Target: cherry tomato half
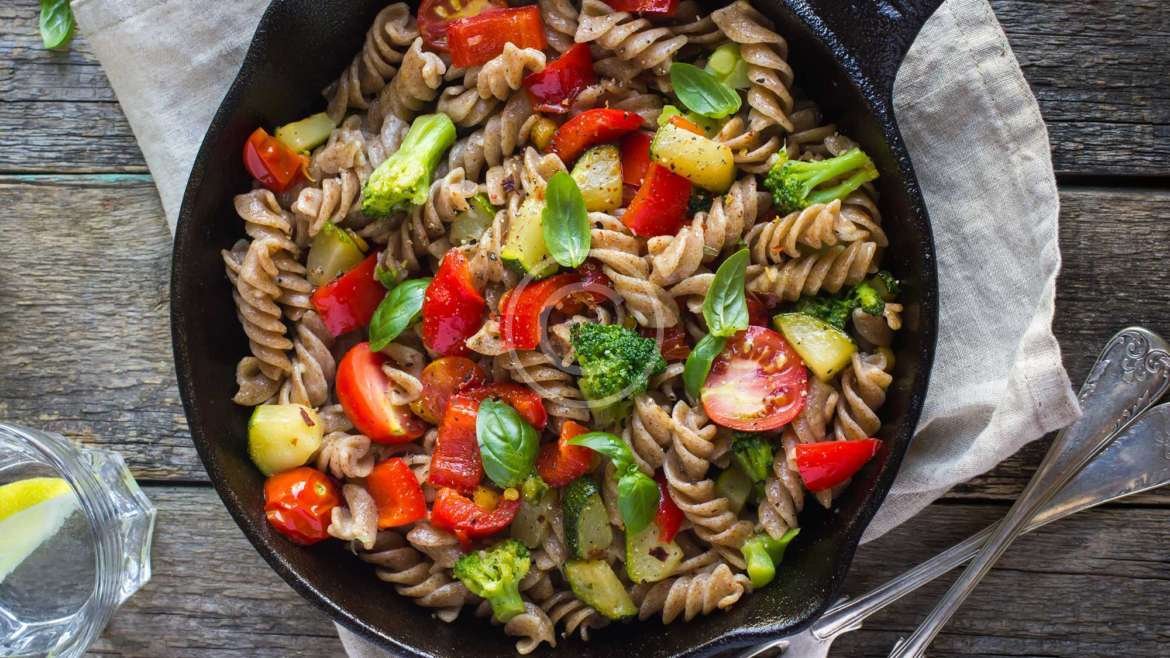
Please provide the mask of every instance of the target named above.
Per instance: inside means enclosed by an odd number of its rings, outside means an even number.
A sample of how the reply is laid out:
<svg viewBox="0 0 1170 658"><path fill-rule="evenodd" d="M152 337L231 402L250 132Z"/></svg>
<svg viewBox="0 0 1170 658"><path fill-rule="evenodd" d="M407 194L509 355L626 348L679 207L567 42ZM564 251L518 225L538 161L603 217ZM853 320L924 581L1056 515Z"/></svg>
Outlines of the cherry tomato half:
<svg viewBox="0 0 1170 658"><path fill-rule="evenodd" d="M488 381L488 374L475 362L465 357L453 356L439 358L426 366L419 377L422 387L420 398L410 404L411 411L431 424L437 424L441 421L450 400L455 395L486 385Z"/></svg>
<svg viewBox="0 0 1170 658"><path fill-rule="evenodd" d="M783 337L778 332L762 327L751 326L731 338L713 364L709 375L701 391L701 401L709 417L717 424L734 429L756 432L776 429L788 423L803 410L807 396L808 372L802 360Z"/></svg>
<svg viewBox="0 0 1170 658"><path fill-rule="evenodd" d="M342 359L337 369L336 384L336 393L346 415L358 430L376 443L394 444L408 442L422 436L426 429L425 423L411 413L408 406L390 404L388 393L391 385L382 368L387 359L384 355L372 351L367 342L362 342L350 349Z"/></svg>
<svg viewBox="0 0 1170 658"><path fill-rule="evenodd" d="M430 50L446 51L448 44L448 29L451 23L457 20L477 15L487 10L507 7L506 0L422 0L417 15L418 28L425 44Z"/></svg>
<svg viewBox="0 0 1170 658"><path fill-rule="evenodd" d="M327 529L331 521L331 511L342 502L337 485L326 475L319 470L305 466L272 475L264 483L265 516L274 529L296 543L304 545L314 544L329 537Z"/></svg>
<svg viewBox="0 0 1170 658"><path fill-rule="evenodd" d="M298 180L306 163L305 158L268 133L262 128L257 128L250 136L243 149L243 162L250 175L265 187L275 192L281 192L287 189Z"/></svg>

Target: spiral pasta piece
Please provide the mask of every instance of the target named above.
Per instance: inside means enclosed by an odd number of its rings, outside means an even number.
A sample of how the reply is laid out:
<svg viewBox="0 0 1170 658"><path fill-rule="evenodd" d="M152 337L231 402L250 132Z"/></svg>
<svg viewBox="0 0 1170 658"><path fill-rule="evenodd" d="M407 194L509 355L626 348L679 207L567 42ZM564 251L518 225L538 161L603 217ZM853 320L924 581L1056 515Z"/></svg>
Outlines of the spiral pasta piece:
<svg viewBox="0 0 1170 658"><path fill-rule="evenodd" d="M863 280L867 274L875 270L877 244L867 241L859 241L846 245L839 245L788 261L780 265L759 266L755 265L749 267L747 291L774 296L784 301L796 301L802 295L813 295L823 291L835 294L847 285L855 285Z"/></svg>
<svg viewBox="0 0 1170 658"><path fill-rule="evenodd" d="M567 637L577 634L584 640L589 640L589 630L603 628L609 624L609 620L581 601L572 592L565 590L558 590L550 597L539 602L541 609L545 611L549 618L555 626L560 626L563 630L563 636Z"/></svg>
<svg viewBox="0 0 1170 658"><path fill-rule="evenodd" d="M454 535L444 530L436 528L427 521L417 523L407 534L406 538L411 546L425 555L437 566L441 568L453 568L456 562L463 553L460 543Z"/></svg>
<svg viewBox="0 0 1170 658"><path fill-rule="evenodd" d="M364 487L353 484L344 484L341 489L347 505L333 508L331 522L327 529L328 533L335 538L358 543L366 550L372 549L376 540L378 515L377 508L373 498Z"/></svg>
<svg viewBox="0 0 1170 658"><path fill-rule="evenodd" d="M717 427L709 421L703 411L691 407L684 402L678 401L671 412L672 429L672 449L688 478L695 480L702 478L707 472L712 460L716 457L717 451L716 437Z"/></svg>
<svg viewBox="0 0 1170 658"><path fill-rule="evenodd" d="M529 387L542 398L549 416L561 422L568 419L587 424L590 417L589 408L576 384L573 375L561 369L549 355L539 351L510 352L494 357L513 381Z"/></svg>
<svg viewBox="0 0 1170 658"><path fill-rule="evenodd" d="M748 233L747 238L752 262L763 265L783 262L791 258L798 258L809 251L819 250L848 240L840 237L840 233L853 237L848 231L847 221L841 215L841 201L836 200L826 204L814 204L804 209L753 227ZM868 237L863 232L860 237Z"/></svg>
<svg viewBox="0 0 1170 658"><path fill-rule="evenodd" d="M411 546L396 532L384 531L379 533L373 548L358 553L361 560L375 565L378 579L394 585L399 594L413 599L419 606L436 609L436 616L447 623L457 618L462 607L478 600L463 584L452 578L446 570L438 569L422 554Z"/></svg>
<svg viewBox="0 0 1170 658"><path fill-rule="evenodd" d="M307 406L317 407L327 403L329 396L329 389L336 371L336 362L331 350L335 339L315 311L310 310L304 314L296 324L294 330L292 368L288 378L282 388L281 398L286 401Z"/></svg>
<svg viewBox="0 0 1170 658"><path fill-rule="evenodd" d="M539 0L538 3L544 24L546 37L550 47L558 53L563 53L573 46L578 22L578 11L571 0Z"/></svg>
<svg viewBox="0 0 1170 658"><path fill-rule="evenodd" d="M281 308L277 302L282 291L276 281L279 272L273 257L274 252L279 252L284 248L279 240L263 238L250 242L240 241L232 250L223 252L229 279L235 287L233 295L241 324L248 338L252 354L257 360L256 366L269 381L280 382L292 371L292 363L286 352L294 346L288 338Z"/></svg>
<svg viewBox="0 0 1170 658"><path fill-rule="evenodd" d="M663 101L659 95L647 91L644 85L635 80L625 82L608 78L604 78L596 83L586 87L579 92L569 107L569 116L575 116L587 110L602 107L628 111L637 114L642 118L644 128L655 128L663 107Z"/></svg>
<svg viewBox="0 0 1170 658"><path fill-rule="evenodd" d="M782 452L773 460L772 473L764 482L764 498L758 508L758 526L770 536L778 540L791 529L799 527L798 515L804 506L804 488L795 464L795 446L801 442L792 430L785 430L781 440Z"/></svg>
<svg viewBox="0 0 1170 658"><path fill-rule="evenodd" d="M787 42L774 31L771 22L744 0L738 0L733 4L715 11L710 16L729 39L741 45L741 56L748 65L747 76L751 83L747 96L747 103L750 107L750 126L758 131L777 126L788 132L792 132L794 127L789 116L795 106L791 90L794 74L787 62Z"/></svg>
<svg viewBox="0 0 1170 658"><path fill-rule="evenodd" d="M648 474L652 474L664 464L667 449L672 445L674 424L670 414L658 405L649 395L641 394L634 398L634 408L628 425L622 435L631 447L636 460L642 470Z"/></svg>
<svg viewBox="0 0 1170 658"><path fill-rule="evenodd" d="M750 128L747 121L742 116L733 116L721 128L714 138L732 150L734 161L738 169L755 174L766 174L772 167L781 149L785 148L785 142L777 135L768 135Z"/></svg>
<svg viewBox="0 0 1170 658"><path fill-rule="evenodd" d="M343 430L327 432L315 459L316 468L339 479L363 478L369 475L374 465L374 456L371 450L371 443L368 437Z"/></svg>
<svg viewBox="0 0 1170 658"><path fill-rule="evenodd" d="M667 453L663 468L667 484L672 498L688 520L692 523L696 536L710 544L738 550L753 531L751 522L738 519L729 500L719 495L714 481L709 479L693 478L689 476L677 451L673 448Z"/></svg>
<svg viewBox="0 0 1170 658"><path fill-rule="evenodd" d="M438 94L446 71L446 65L438 55L423 51L422 38L416 38L411 44L404 56L397 74L389 84L382 89L375 104L370 107L367 121L380 126L382 116L393 115L405 121L409 121L422 111L428 103L432 102Z"/></svg>
<svg viewBox="0 0 1170 658"><path fill-rule="evenodd" d="M617 12L600 0L584 0L579 16L575 42L580 43L595 43L611 56L595 61L595 70L604 76L627 81L646 71L662 74L667 72L675 53L687 43L687 37L683 35L673 35L669 27L655 27L646 19L637 17L625 12Z"/></svg>
<svg viewBox="0 0 1170 658"><path fill-rule="evenodd" d="M842 373L840 394L837 404L837 412L834 421L834 433L839 440L848 440L872 437L882 425L876 411L885 401L886 391L892 382L892 375L887 371L892 366L885 353L879 351L871 354L855 353L852 358L851 367Z"/></svg>
<svg viewBox="0 0 1170 658"><path fill-rule="evenodd" d="M662 286L650 280L650 267L642 255L642 245L616 217L602 213L590 213L589 217L593 228L591 234L592 242L590 256L602 264L604 273L611 279L615 290L624 299L626 308L640 325L663 328L676 325L679 318L678 307L674 300Z"/></svg>
<svg viewBox="0 0 1170 658"><path fill-rule="evenodd" d="M532 125L540 117L533 112L527 93L516 93L507 101L499 112L491 116L482 128L457 141L448 154L448 164L451 169L462 166L468 178L478 179L487 167L496 167L502 165L504 161L528 143ZM491 200L498 205L503 202L498 197Z"/></svg>
<svg viewBox="0 0 1170 658"><path fill-rule="evenodd" d="M556 647L555 626L545 611L531 602L524 601L524 612L513 617L504 624L504 632L510 636L522 638L515 643L517 654L524 655L532 653L543 643L547 643L551 647Z"/></svg>
<svg viewBox="0 0 1170 658"><path fill-rule="evenodd" d="M676 577L656 583L646 591L639 604L638 618L643 621L658 614L667 625L679 617L686 623L700 615L706 615L732 606L746 593L751 592L750 581L745 575L734 573L728 565L721 563L707 571L695 574Z"/></svg>
<svg viewBox="0 0 1170 658"><path fill-rule="evenodd" d="M328 98L327 112L335 123L340 123L349 108L363 110L368 108L370 100L378 94L394 76L403 58L403 52L418 35L417 25L410 9L405 3L400 2L388 6L379 12L367 33L362 50L342 75L322 93Z"/></svg>

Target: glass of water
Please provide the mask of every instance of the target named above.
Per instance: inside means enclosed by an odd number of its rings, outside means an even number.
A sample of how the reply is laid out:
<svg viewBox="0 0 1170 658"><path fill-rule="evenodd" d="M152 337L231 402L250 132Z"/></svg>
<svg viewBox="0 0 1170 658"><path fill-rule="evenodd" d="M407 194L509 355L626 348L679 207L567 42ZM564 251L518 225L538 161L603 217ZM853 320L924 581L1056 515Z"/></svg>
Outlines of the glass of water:
<svg viewBox="0 0 1170 658"><path fill-rule="evenodd" d="M156 511L133 479L122 458L112 451L78 446L60 435L0 423L0 656L80 656L100 634L120 604L150 580L150 547Z"/></svg>

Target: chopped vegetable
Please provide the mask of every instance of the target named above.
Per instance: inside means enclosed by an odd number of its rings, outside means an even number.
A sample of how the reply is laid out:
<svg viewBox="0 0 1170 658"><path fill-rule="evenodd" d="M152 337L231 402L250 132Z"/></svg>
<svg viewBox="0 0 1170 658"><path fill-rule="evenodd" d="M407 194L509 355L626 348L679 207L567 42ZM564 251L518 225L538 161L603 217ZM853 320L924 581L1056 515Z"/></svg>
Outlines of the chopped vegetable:
<svg viewBox="0 0 1170 658"><path fill-rule="evenodd" d="M785 151L781 149L778 160L774 163L764 180L764 187L772 193L777 211L783 214L795 212L814 204L826 203L843 198L864 184L878 177L877 169L868 156L858 148L854 148L838 156L820 161L789 160Z"/></svg>
<svg viewBox="0 0 1170 658"><path fill-rule="evenodd" d="M764 436L750 433L736 433L732 443L732 453L733 461L752 483L759 483L765 481L772 469L774 454L772 445Z"/></svg>
<svg viewBox="0 0 1170 658"><path fill-rule="evenodd" d="M461 18L448 26L448 47L450 51L452 64L457 67L469 67L483 64L500 54L508 42L512 43L518 48L532 48L543 51L547 47L547 43L539 7L529 6L491 10L466 18Z"/></svg>
<svg viewBox="0 0 1170 658"><path fill-rule="evenodd" d="M422 205L427 199L434 170L446 151L455 142L456 130L450 118L443 114L431 114L417 117L413 122L399 149L376 168L362 188L362 212L371 217L385 217L396 211L408 210Z"/></svg>
<svg viewBox="0 0 1170 658"><path fill-rule="evenodd" d="M429 363L423 370L419 377L422 389L418 398L410 404L411 411L429 423L439 424L451 398L469 390L485 386L489 380L485 370L472 360L465 357L451 356L439 358Z"/></svg>
<svg viewBox="0 0 1170 658"><path fill-rule="evenodd" d="M435 276L425 293L422 309L422 333L424 342L430 350L444 356L464 354L467 350L465 340L477 332L483 323L486 301L476 288L467 258L462 250L452 249L446 253Z"/></svg>
<svg viewBox="0 0 1170 658"><path fill-rule="evenodd" d="M650 151L652 160L700 187L718 194L726 192L734 181L736 170L733 153L727 145L708 138L680 125L686 120L675 116L670 122L660 128L654 138Z"/></svg>
<svg viewBox="0 0 1170 658"><path fill-rule="evenodd" d="M542 278L557 272L558 264L552 257L545 242L543 225L544 201L533 196L528 196L521 204L510 224L504 245L500 252L500 258L507 265L522 274L536 278Z"/></svg>
<svg viewBox="0 0 1170 658"><path fill-rule="evenodd" d="M491 606L495 619L500 622L506 622L524 611L524 603L520 595L519 584L530 569L531 559L527 548L515 540L505 540L489 548L462 556L454 565L454 576L474 594L487 600Z"/></svg>
<svg viewBox="0 0 1170 658"><path fill-rule="evenodd" d="M657 121L659 127L672 123L679 127L699 135L710 137L718 133L723 124L723 121L708 118L693 112L684 112L674 105L665 105Z"/></svg>
<svg viewBox="0 0 1170 658"><path fill-rule="evenodd" d="M327 222L316 235L310 247L306 263L306 276L309 282L315 286L321 286L332 282L339 276L361 263L365 256L362 246L364 242L346 230Z"/></svg>
<svg viewBox="0 0 1170 658"><path fill-rule="evenodd" d="M786 532L781 538L775 539L765 534L756 535L745 542L741 549L747 564L747 571L753 587L757 589L766 586L775 578L776 567L782 560L787 547L790 543L799 533L799 528L793 528Z"/></svg>
<svg viewBox="0 0 1170 658"><path fill-rule="evenodd" d="M612 213L622 206L623 180L621 154L617 146L610 144L591 148L582 155L572 170L572 178L576 183L583 198L585 209L590 212L601 212ZM587 217L583 223L588 230Z"/></svg>
<svg viewBox="0 0 1170 658"><path fill-rule="evenodd" d="M626 568L628 576L633 583L644 583L657 582L672 576L684 557L681 547L673 541L663 541L660 537L660 529L653 523L643 529L626 535Z"/></svg>
<svg viewBox="0 0 1170 658"><path fill-rule="evenodd" d="M411 413L407 406L391 404L389 396L391 384L383 370L388 357L370 349L369 343L363 342L356 345L347 352L338 365L336 383L336 394L345 414L358 430L376 443L395 444L409 442L423 435L427 426Z"/></svg>
<svg viewBox="0 0 1170 658"><path fill-rule="evenodd" d="M572 445L568 442L573 438L590 430L571 420L565 420L562 425L558 441L546 443L541 447L536 463L536 468L544 482L553 487L562 487L593 469L594 452L588 448Z"/></svg>
<svg viewBox="0 0 1170 658"><path fill-rule="evenodd" d="M339 336L364 327L368 324L387 292L380 282L375 279L374 274L378 261L378 254L371 254L339 278L316 289L310 298L310 302L325 325L334 336Z"/></svg>
<svg viewBox="0 0 1170 658"><path fill-rule="evenodd" d="M828 381L847 367L856 351L856 345L848 335L834 326L815 317L801 313L782 313L774 318L775 325L784 335L788 342L813 373L822 381Z"/></svg>
<svg viewBox="0 0 1170 658"><path fill-rule="evenodd" d="M655 337L660 331L662 340L658 343L660 352L667 363L684 362L691 351L688 334L681 324L661 330L645 327L640 329L641 334L646 337Z"/></svg>
<svg viewBox="0 0 1170 658"><path fill-rule="evenodd" d="M535 147L542 151L547 150L558 128L557 122L545 117L540 117L534 121L530 131L530 140Z"/></svg>
<svg viewBox="0 0 1170 658"><path fill-rule="evenodd" d="M269 524L278 532L297 544L310 545L328 538L327 529L331 522L332 510L341 504L341 498L336 484L325 474L314 468L303 466L273 475L266 480L263 488L265 516Z"/></svg>
<svg viewBox="0 0 1170 658"><path fill-rule="evenodd" d="M603 560L582 561L574 560L566 563L564 569L565 576L574 594L583 602L608 618L615 620L634 616L638 610L625 588L608 563Z"/></svg>
<svg viewBox="0 0 1170 658"><path fill-rule="evenodd" d="M722 471L716 479L716 491L719 496L728 500L732 511L738 514L743 508L752 492L753 484L751 480L737 465L733 464L732 466Z"/></svg>
<svg viewBox="0 0 1170 658"><path fill-rule="evenodd" d="M671 496L664 474L660 471L655 475L655 480L659 486L660 492L659 506L655 516L655 524L659 531L659 541L664 542L671 542L677 534L684 519L684 515Z"/></svg>
<svg viewBox="0 0 1170 658"><path fill-rule="evenodd" d="M651 163L650 156L650 148L652 141L652 136L640 130L629 134L622 139L620 144L622 177L624 186L636 188L640 186Z"/></svg>
<svg viewBox="0 0 1170 658"><path fill-rule="evenodd" d="M731 42L719 46L711 55L704 69L722 83L734 89L748 89L752 85L748 75L749 64L742 57L739 44Z"/></svg>
<svg viewBox="0 0 1170 658"><path fill-rule="evenodd" d="M557 498L549 489L544 494L533 500L525 498L521 503L510 528L510 536L520 541L528 548L533 549L541 547L548 535L551 517L561 512L557 506Z"/></svg>
<svg viewBox="0 0 1170 658"><path fill-rule="evenodd" d="M425 518L427 513L425 496L417 479L410 467L400 458L391 458L377 464L366 478L366 487L374 501L378 511L378 528L383 529L403 526Z"/></svg>
<svg viewBox="0 0 1170 658"><path fill-rule="evenodd" d="M522 81L535 111L557 114L565 113L579 92L596 81L592 58L588 44L580 43L574 45L540 71L529 74Z"/></svg>
<svg viewBox="0 0 1170 658"><path fill-rule="evenodd" d="M577 559L596 559L604 557L606 551L612 542L613 536L608 514L596 483L590 477L581 477L570 484L564 491L562 498L565 539L571 555Z"/></svg>
<svg viewBox="0 0 1170 658"><path fill-rule="evenodd" d="M336 126L327 113L321 112L297 121L286 124L277 128L275 132L275 137L295 152L305 153L326 142Z"/></svg>
<svg viewBox="0 0 1170 658"><path fill-rule="evenodd" d="M248 454L261 473L267 476L305 464L320 447L324 436L324 426L317 414L312 408L297 404L266 404L255 407L248 424Z"/></svg>
<svg viewBox="0 0 1170 658"><path fill-rule="evenodd" d="M243 147L243 162L250 175L265 187L275 192L283 192L299 180L306 162L305 158L269 134L262 128L256 128Z"/></svg>
<svg viewBox="0 0 1170 658"><path fill-rule="evenodd" d="M898 287L898 282L888 272L880 271L869 279L840 294L831 296L825 295L803 296L796 304L793 311L817 318L841 330L845 329L846 323L856 308L860 308L866 313L872 315L881 315L884 311L886 302L894 300Z"/></svg>
<svg viewBox="0 0 1170 658"><path fill-rule="evenodd" d="M659 235L675 235L687 219L692 186L690 181L659 164L651 162L642 182L621 220L636 235L643 237L651 237Z"/></svg>
<svg viewBox="0 0 1170 658"><path fill-rule="evenodd" d="M636 13L641 15L672 16L677 9L680 0L606 0L607 4L616 11Z"/></svg>
<svg viewBox="0 0 1170 658"><path fill-rule="evenodd" d="M496 209L485 195L477 194L468 200L469 206L468 210L459 213L452 223L448 237L453 245L462 245L478 241L492 224L497 213Z"/></svg>
<svg viewBox="0 0 1170 658"><path fill-rule="evenodd" d="M483 476L483 469L476 431L476 420L479 404L476 400L463 396L451 397L440 422L428 472L428 481L432 486L453 488L463 492L472 492L480 483Z"/></svg>
<svg viewBox="0 0 1170 658"><path fill-rule="evenodd" d="M707 414L717 424L734 429L756 432L777 429L798 416L806 404L808 371L795 351L779 333L763 327L750 326L728 340L726 347L715 360L699 397Z"/></svg>
<svg viewBox="0 0 1170 658"><path fill-rule="evenodd" d="M615 142L625 135L639 129L642 125L642 118L637 114L628 111L605 108L589 109L574 117L560 127L554 136L549 149L559 156L566 165L572 165L589 147L601 144Z"/></svg>
<svg viewBox="0 0 1170 658"><path fill-rule="evenodd" d="M472 540L485 538L500 533L510 525L515 517L520 505L520 500L501 499L495 509L488 511L483 509L454 489L442 488L436 494L431 514L431 523L436 527L452 532L466 548Z"/></svg>
<svg viewBox="0 0 1170 658"><path fill-rule="evenodd" d="M499 300L500 324L500 333L503 343L511 349L526 350L533 350L539 347L541 339L541 320L546 309L555 302L556 297L563 295L560 291L581 281L581 277L574 272L570 272L533 282L523 282L518 286L507 291Z"/></svg>
<svg viewBox="0 0 1170 658"><path fill-rule="evenodd" d="M827 441L805 444L798 444L796 448L796 464L805 485L810 491L823 491L844 483L865 465L878 451L882 442L874 437L856 440L842 441Z"/></svg>
<svg viewBox="0 0 1170 658"><path fill-rule="evenodd" d="M598 425L608 427L624 418L629 413L633 396L646 390L652 377L662 372L666 365L654 341L640 336L637 332L618 325L603 325L591 323L580 323L571 327L570 340L582 373L578 383Z"/></svg>

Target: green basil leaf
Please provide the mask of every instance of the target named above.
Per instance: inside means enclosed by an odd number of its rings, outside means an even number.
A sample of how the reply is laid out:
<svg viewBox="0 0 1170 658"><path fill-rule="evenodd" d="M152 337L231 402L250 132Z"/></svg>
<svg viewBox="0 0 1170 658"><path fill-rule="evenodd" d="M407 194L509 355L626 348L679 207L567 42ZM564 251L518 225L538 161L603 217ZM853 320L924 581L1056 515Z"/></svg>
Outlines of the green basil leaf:
<svg viewBox="0 0 1170 658"><path fill-rule="evenodd" d="M588 256L591 244L591 232L584 198L576 182L568 173L558 172L548 182L545 194L546 205L542 212L541 222L544 240L549 253L556 262L565 267L576 267L582 264Z"/></svg>
<svg viewBox="0 0 1170 658"><path fill-rule="evenodd" d="M628 533L636 533L647 527L654 518L658 507L660 492L658 485L654 480L638 469L636 465L631 464L618 480L618 509Z"/></svg>
<svg viewBox="0 0 1170 658"><path fill-rule="evenodd" d="M743 103L740 95L733 89L720 81L711 74L695 66L675 61L670 68L670 78L676 95L687 108L705 117L718 119L726 117L738 111Z"/></svg>
<svg viewBox="0 0 1170 658"><path fill-rule="evenodd" d="M39 27L45 49L54 49L63 47L68 44L74 34L75 24L69 0L40 0L41 11L39 21Z"/></svg>
<svg viewBox="0 0 1170 658"><path fill-rule="evenodd" d="M688 356L684 366L683 378L685 389L692 400L699 400L702 387L706 380L714 360L723 350L728 339L711 335L705 335L696 345Z"/></svg>
<svg viewBox="0 0 1170 658"><path fill-rule="evenodd" d="M729 256L719 267L705 297L703 305L703 315L711 334L720 337L729 337L748 327L749 319L745 290L745 276L749 255L746 247Z"/></svg>
<svg viewBox="0 0 1170 658"><path fill-rule="evenodd" d="M619 471L623 471L634 464L634 456L628 444L619 437L611 433L594 431L581 434L569 440L568 444L586 447L607 457L612 461Z"/></svg>
<svg viewBox="0 0 1170 658"><path fill-rule="evenodd" d="M507 404L493 399L486 399L480 405L476 419L476 434L485 473L493 483L503 488L520 486L531 472L539 448L537 431L523 419L516 410Z"/></svg>
<svg viewBox="0 0 1170 658"><path fill-rule="evenodd" d="M380 351L394 340L420 316L424 298L427 288L431 282L430 278L406 280L393 288L382 300L372 317L369 327L369 342L371 351Z"/></svg>

